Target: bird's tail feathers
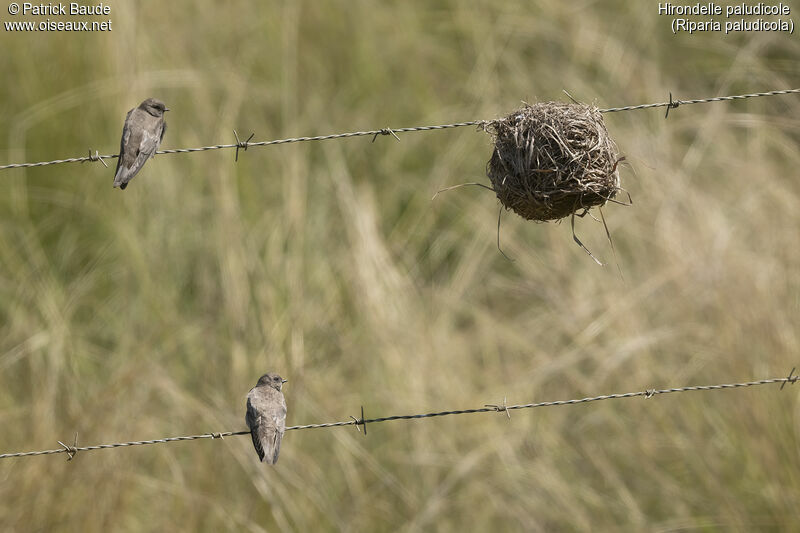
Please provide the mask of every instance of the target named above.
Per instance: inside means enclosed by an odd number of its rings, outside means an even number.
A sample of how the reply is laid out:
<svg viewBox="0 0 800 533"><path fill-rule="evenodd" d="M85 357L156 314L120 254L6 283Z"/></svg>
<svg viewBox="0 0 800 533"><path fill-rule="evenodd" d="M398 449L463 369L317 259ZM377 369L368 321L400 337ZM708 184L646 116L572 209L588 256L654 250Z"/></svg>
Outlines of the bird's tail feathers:
<svg viewBox="0 0 800 533"><path fill-rule="evenodd" d="M264 454L261 458L261 462L272 465L276 463L277 462L277 458L273 456L266 454Z"/></svg>
<svg viewBox="0 0 800 533"><path fill-rule="evenodd" d="M127 186L127 182L128 182L126 169L122 165L118 171L114 178L113 187L115 188L119 187L123 189Z"/></svg>

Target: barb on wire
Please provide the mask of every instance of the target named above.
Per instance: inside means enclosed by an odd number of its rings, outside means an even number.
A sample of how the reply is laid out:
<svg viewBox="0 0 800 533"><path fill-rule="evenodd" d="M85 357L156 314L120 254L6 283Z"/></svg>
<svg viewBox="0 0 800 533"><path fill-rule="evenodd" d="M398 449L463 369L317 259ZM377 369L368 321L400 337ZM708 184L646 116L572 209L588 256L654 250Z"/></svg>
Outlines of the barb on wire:
<svg viewBox="0 0 800 533"><path fill-rule="evenodd" d="M249 141L254 137L255 133L251 133L247 140L243 141L240 140L238 134L234 128L233 132L236 139L236 143L235 162L238 162L239 148L243 148L246 152L249 145Z"/></svg>
<svg viewBox="0 0 800 533"><path fill-rule="evenodd" d="M253 146L266 146L291 143L328 140L364 136L373 136L373 143L378 135L392 135L399 141L398 133L403 133L439 130L469 126L479 126L487 123L486 119L447 124L398 128L384 128L376 130L360 131L314 136L298 137L266 141L250 142L252 135L245 141L241 141L235 133L237 143L231 144L220 144L203 147L163 150L154 153L159 154L190 153L212 150L235 148L237 162L239 148L247 148ZM676 108L680 105L685 105L743 99L758 97L800 93L800 88L756 93L689 100L673 100L670 93L670 102L655 103L612 108L598 109L602 113L607 113L661 107L667 107L667 116L670 109ZM117 158L118 154L101 155L88 155L90 156L31 163L21 163L0 165L0 170L35 167L66 163L92 161L101 161L104 165L103 159Z"/></svg>
<svg viewBox="0 0 800 533"><path fill-rule="evenodd" d="M73 446L68 446L61 441L57 441L64 449L64 450L68 455L68 461L72 460L78 451L77 445L78 435L77 431L75 434Z"/></svg>
<svg viewBox="0 0 800 533"><path fill-rule="evenodd" d="M400 139L391 128L384 128L374 135L372 140L373 144L377 138L378 135L391 135L400 143Z"/></svg>
<svg viewBox="0 0 800 533"><path fill-rule="evenodd" d="M794 375L794 372L796 368L797 367L793 367L788 376L781 385L780 390L783 390L784 386L788 383L792 386L799 378L800 377Z"/></svg>
<svg viewBox="0 0 800 533"><path fill-rule="evenodd" d="M91 150L90 148L88 151L88 156L86 160L94 162L95 161L99 161L107 168L109 167L108 166L103 159L104 156L100 156L98 151L96 150L94 155L92 155ZM82 161L82 163L84 162L86 161Z"/></svg>
<svg viewBox="0 0 800 533"><path fill-rule="evenodd" d="M513 405L507 405L505 397L502 405L487 404L480 408L432 412L420 414L398 415L369 419L365 418L363 405L360 419L350 416L351 420L325 423L302 425L287 427L286 431L337 427L342 426L362 426L366 436L366 424L377 423L399 420L407 420L491 412L505 413L510 420L510 410L572 405L607 400L640 397L647 399L663 394L697 391L714 391L781 383L781 389L788 383L793 384L800 379L800 376L794 375L794 367L787 377L737 383L680 387L664 389L647 389L642 391L595 396L577 399L550 401ZM182 436L157 439L77 447L77 433L72 447L58 441L63 448L37 451L0 454L0 459L67 453L71 460L77 452L166 443L203 439L221 439L228 436L250 435L250 430L229 432L212 432L199 435Z"/></svg>
<svg viewBox="0 0 800 533"><path fill-rule="evenodd" d="M359 425L363 426L364 432L365 437L367 433L366 425L367 421L365 419L363 406L361 406L361 418L357 419L351 415L350 417L355 425L356 430L360 432Z"/></svg>
<svg viewBox="0 0 800 533"><path fill-rule="evenodd" d="M507 399L505 396L502 404L485 404L485 407L491 408L499 413L505 413L508 419L511 419L510 415L509 408L507 404Z"/></svg>

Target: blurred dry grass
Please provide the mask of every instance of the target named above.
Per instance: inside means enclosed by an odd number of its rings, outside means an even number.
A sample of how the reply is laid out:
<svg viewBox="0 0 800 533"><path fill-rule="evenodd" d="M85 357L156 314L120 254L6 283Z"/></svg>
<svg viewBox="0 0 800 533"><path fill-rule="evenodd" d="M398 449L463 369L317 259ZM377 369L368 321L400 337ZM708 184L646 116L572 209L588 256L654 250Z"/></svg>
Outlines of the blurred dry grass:
<svg viewBox="0 0 800 533"><path fill-rule="evenodd" d="M622 178L636 205L606 209L625 282L612 267L598 268L571 240L568 224L533 225L507 213L503 220L504 248L517 262L508 264L493 247L497 201L486 191L463 189L429 201L440 186L483 179L490 148L486 135L464 129L381 138L251 149L234 164L232 151L156 157L124 193L111 189L112 172L95 163L3 172L0 210L0 451L49 448L78 431L84 444L243 428L244 396L263 370L275 369L288 376L289 424L344 419L364 404L371 415L537 400L784 375L798 360L800 180L800 98L788 96L679 108L665 121L660 110L606 115L609 130L630 163ZM125 111L149 95L162 98L172 109L164 148L231 141L233 127L258 139L497 117L526 101L561 99L563 87L584 101L610 106L695 97L800 86L798 39L784 34L674 36L650 3L475 2L277 2L235 7L217 2L113 2L112 34L1 34L0 162L32 161L116 149ZM795 530L800 488L800 396L792 387L700 394L515 413L513 418L482 416L383 424L364 438L351 429L290 432L276 469L258 464L247 437L80 455L69 464L61 456L0 462L0 525L7 530L461 530ZM587 219L577 229L592 250L611 261L602 226Z"/></svg>

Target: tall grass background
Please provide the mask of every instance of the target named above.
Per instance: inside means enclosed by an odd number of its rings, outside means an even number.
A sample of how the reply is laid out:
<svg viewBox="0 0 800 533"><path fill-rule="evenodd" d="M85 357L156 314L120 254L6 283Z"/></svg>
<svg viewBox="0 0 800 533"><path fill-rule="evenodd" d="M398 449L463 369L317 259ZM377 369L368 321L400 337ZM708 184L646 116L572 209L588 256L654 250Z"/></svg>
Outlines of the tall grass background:
<svg viewBox="0 0 800 533"><path fill-rule="evenodd" d="M343 420L364 405L369 416L568 398L615 392L783 376L798 362L800 295L800 97L791 95L677 108L664 120L663 109L606 115L607 126L628 161L621 178L636 204L604 209L624 279L618 274L602 225L586 217L576 224L582 240L610 265L601 269L572 242L569 224L532 224L506 212L501 237L511 264L495 250L497 200L487 190L465 188L430 199L443 186L484 179L490 139L470 128L382 137L252 148L233 162L233 150L156 156L124 192L111 189L113 170L96 163L1 171L0 191L0 452L47 449L79 432L79 443L93 444L244 428L245 394L270 369L287 378L288 424ZM601 107L710 96L800 87L800 45L795 34L673 34L653 2L157 2L112 2L112 33L0 33L0 162L23 162L117 151L124 114L147 96L161 97L171 109L163 149L233 141L232 129L259 139L497 118L527 102L565 99L562 90ZM0 529L26 531L532 530L796 530L800 495L800 391L795 387L698 393L529 411L388 423L370 427L366 439L351 428L287 432L276 468L259 464L248 437L83 453L68 463L63 455L0 461Z"/></svg>

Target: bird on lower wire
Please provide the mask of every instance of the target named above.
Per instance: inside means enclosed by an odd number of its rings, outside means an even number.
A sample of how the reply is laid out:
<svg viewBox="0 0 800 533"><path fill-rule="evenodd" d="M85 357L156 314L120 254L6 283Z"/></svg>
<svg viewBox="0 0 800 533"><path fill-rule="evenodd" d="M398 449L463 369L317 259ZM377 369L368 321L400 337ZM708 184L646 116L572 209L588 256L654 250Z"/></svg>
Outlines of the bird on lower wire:
<svg viewBox="0 0 800 533"><path fill-rule="evenodd" d="M287 410L285 399L281 390L283 384L288 382L275 373L267 373L260 377L255 387L251 389L247 396L246 422L250 432L255 449L261 461L270 464L277 463L282 438L285 431L285 422Z"/></svg>
<svg viewBox="0 0 800 533"><path fill-rule="evenodd" d="M154 98L148 98L137 107L129 111L124 124L120 146L120 151L113 186L124 190L128 184L142 168L148 159L154 156L164 136L167 127L164 118L164 112L169 111L163 102Z"/></svg>

